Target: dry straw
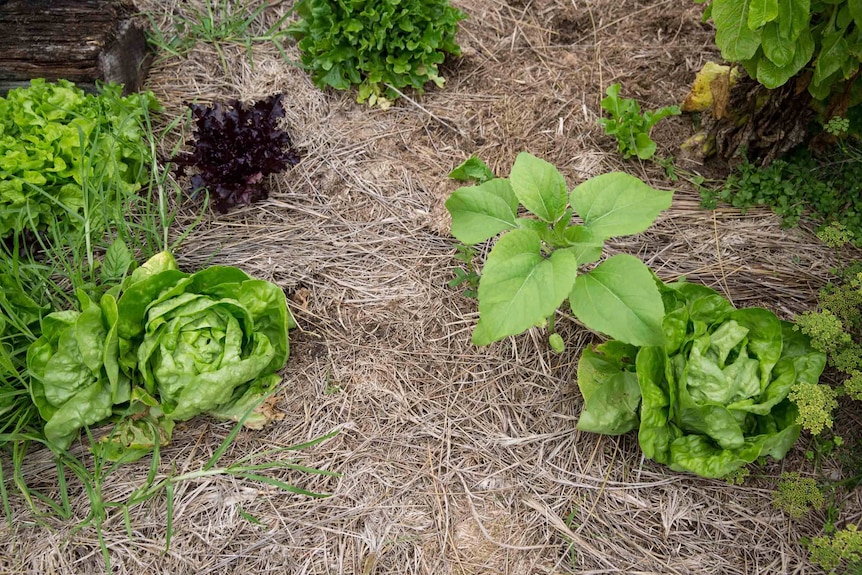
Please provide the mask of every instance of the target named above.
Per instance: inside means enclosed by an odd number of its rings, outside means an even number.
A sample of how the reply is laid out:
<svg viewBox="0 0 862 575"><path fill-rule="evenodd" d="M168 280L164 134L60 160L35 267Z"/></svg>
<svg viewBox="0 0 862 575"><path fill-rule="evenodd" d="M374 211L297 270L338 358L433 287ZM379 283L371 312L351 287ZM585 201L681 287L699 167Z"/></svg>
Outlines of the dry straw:
<svg viewBox="0 0 862 575"><path fill-rule="evenodd" d="M572 185L604 171L623 169L667 188L657 168L621 162L595 122L604 87L616 81L648 108L679 102L702 62L715 57L710 30L690 0L461 0L455 3L469 15L458 36L465 56L442 67L448 86L404 99L387 112L355 105L354 95L317 91L303 71L285 62L270 43L255 44L251 63L244 47L198 45L184 58L165 59L151 73L148 85L165 104L168 116L182 112L184 102L286 94L287 122L304 159L299 166L271 181L271 199L225 216L208 218L177 254L185 270L213 262L234 265L286 288L301 328L293 333L292 354L277 398L284 420L262 431L241 433L226 459L306 440L340 428L338 437L303 453L300 462L344 474L338 479L284 472L283 478L309 490L333 493L327 500L309 500L231 478L211 478L177 487L172 548L164 555L165 513L163 502L134 509L130 541L120 516L110 515L104 531L116 573L262 573L392 575L617 573L642 574L812 573L797 539L816 530L818 518L793 523L770 505L769 492L783 465L768 464L744 488L674 473L641 458L635 436L599 437L574 430L581 404L574 378L579 349L595 339L567 318L557 321L568 350L555 356L538 330L479 350L469 344L477 305L449 288L454 249L442 203L455 186L445 178L449 170L475 152L499 172L508 169L518 151L527 150L558 165ZM679 182L673 208L648 232L610 248L639 255L668 280L683 276L719 289L739 305L765 305L786 318L813 305L835 256L805 231L780 229L778 220L765 211L700 211L696 192ZM93 531L54 520L40 528L19 500L13 529L0 525L0 573L100 573L100 551ZM199 468L229 429L202 417L181 426L163 456L165 472ZM122 499L147 474L144 462L125 467L108 486L107 498ZM671 154L691 130L687 118L673 118L656 135L660 154ZM160 24L195 2L139 0ZM33 453L27 471L36 484L53 471L47 453ZM274 21L289 8L289 2L276 2L263 16ZM73 501L80 518L87 513L85 495ZM298 61L294 45L287 45L287 56Z"/></svg>

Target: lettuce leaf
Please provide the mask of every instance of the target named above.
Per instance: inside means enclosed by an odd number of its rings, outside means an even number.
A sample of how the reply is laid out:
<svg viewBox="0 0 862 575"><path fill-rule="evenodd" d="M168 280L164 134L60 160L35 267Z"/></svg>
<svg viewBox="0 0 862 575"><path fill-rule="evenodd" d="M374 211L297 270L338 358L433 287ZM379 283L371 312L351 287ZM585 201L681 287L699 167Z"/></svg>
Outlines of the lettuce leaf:
<svg viewBox="0 0 862 575"><path fill-rule="evenodd" d="M622 433L637 427L640 446L645 456L679 471L686 471L707 477L721 477L765 454L780 460L796 441L802 428L796 423L797 408L786 398L795 382L816 383L825 365L825 355L812 349L808 339L766 309L753 308L737 310L712 289L681 282L663 287L665 345L634 348L612 341L585 351L579 362L578 383L586 404L578 424L579 429L609 434ZM629 383L631 354L635 355L636 390Z"/></svg>
<svg viewBox="0 0 862 575"><path fill-rule="evenodd" d="M238 421L273 389L281 379L274 373L283 367L289 354L288 330L296 325L288 310L283 290L270 282L253 279L236 267L212 266L191 275L180 271L172 255L162 252L141 265L119 286L107 292L97 304L83 290L78 293L80 309L51 313L42 320L42 335L28 348L27 363L31 378L30 393L44 421L44 435L53 449L66 450L83 427L101 424L118 415L121 421L100 445L105 455L114 460L131 461L170 439L174 423L205 413ZM244 422L259 427L269 420L262 412L252 413Z"/></svg>

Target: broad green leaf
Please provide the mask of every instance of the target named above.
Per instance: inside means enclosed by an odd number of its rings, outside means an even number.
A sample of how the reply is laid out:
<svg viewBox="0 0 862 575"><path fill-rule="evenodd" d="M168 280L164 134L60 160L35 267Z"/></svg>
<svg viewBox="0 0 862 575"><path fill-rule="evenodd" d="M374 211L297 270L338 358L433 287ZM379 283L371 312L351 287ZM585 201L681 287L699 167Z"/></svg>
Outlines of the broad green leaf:
<svg viewBox="0 0 862 575"><path fill-rule="evenodd" d="M517 228L516 217L518 201L513 192L509 180L500 178L490 180L480 185L460 188L454 191L445 204L452 217L452 235L465 244L470 245L484 241L505 230Z"/></svg>
<svg viewBox="0 0 862 575"><path fill-rule="evenodd" d="M773 21L778 17L779 11L778 0L751 0L748 16L748 27L752 30L756 30Z"/></svg>
<svg viewBox="0 0 862 575"><path fill-rule="evenodd" d="M75 395L59 407L50 419L46 423L43 430L47 440L55 447L63 450L67 449L78 435L82 427L95 424L109 417L111 413L112 406L110 389L106 383L100 380L89 384L77 391Z"/></svg>
<svg viewBox="0 0 862 575"><path fill-rule="evenodd" d="M621 84L617 83L609 86L606 90L607 97L602 99L600 103L601 107L610 113L615 118L619 118L627 111L623 107L623 101L629 106L629 102L634 102L634 100L619 99L619 96L621 88Z"/></svg>
<svg viewBox="0 0 862 575"><path fill-rule="evenodd" d="M855 22L857 27L862 27L862 0L848 0L848 6L851 16Z"/></svg>
<svg viewBox="0 0 862 575"><path fill-rule="evenodd" d="M771 381L773 368L782 355L783 344L782 331L782 322L771 312L761 308L748 308L732 312L731 318L749 330L747 347L753 356L758 359L761 379L760 384L760 392L764 391Z"/></svg>
<svg viewBox="0 0 862 575"><path fill-rule="evenodd" d="M660 121L671 116L680 115L681 111L679 106L674 105L672 106L667 106L654 111L648 111L643 114L646 121L646 128L649 129L656 125Z"/></svg>
<svg viewBox="0 0 862 575"><path fill-rule="evenodd" d="M458 181L475 181L481 184L493 179L495 176L488 166L477 156L473 155L468 159L454 169L449 173L449 177Z"/></svg>
<svg viewBox="0 0 862 575"><path fill-rule="evenodd" d="M671 445L671 460L668 466L677 471L687 471L704 477L715 478L720 478L753 461L760 456L765 436L760 436L756 439L750 439L739 449L722 449L704 435L686 435L675 439Z"/></svg>
<svg viewBox="0 0 862 575"><path fill-rule="evenodd" d="M554 223L565 213L567 200L567 188L565 180L555 166L526 152L522 152L517 157L511 171L509 180L516 197L529 211L547 223Z"/></svg>
<svg viewBox="0 0 862 575"><path fill-rule="evenodd" d="M589 229L582 225L572 225L565 230L564 237L571 247L565 248L572 251L579 265L584 265L598 261L601 257L604 240L596 237Z"/></svg>
<svg viewBox="0 0 862 575"><path fill-rule="evenodd" d="M573 312L588 328L608 335L623 342L638 346L664 345L664 334L662 326L664 311L661 295L655 282L653 273L636 257L624 254L619 254L608 259L589 273L578 276L570 296L570 301Z"/></svg>
<svg viewBox="0 0 862 575"><path fill-rule="evenodd" d="M670 445L682 433L673 423L676 406L670 391L674 386L673 382L668 382L666 377L667 371L666 367L668 358L661 348L656 346L642 347L636 356L636 371L641 393L640 426L638 436L639 443L645 456L661 463L668 464L670 460Z"/></svg>
<svg viewBox="0 0 862 575"><path fill-rule="evenodd" d="M107 335L107 331L103 324L101 307L94 304L85 309L77 319L75 329L75 335L83 364L87 366L93 374L97 374L103 364L104 348Z"/></svg>
<svg viewBox="0 0 862 575"><path fill-rule="evenodd" d="M577 276L577 262L572 254L565 250L557 250L546 259L541 252L541 243L537 234L530 230L523 229L510 232L499 240L489 254L481 276L478 292L480 319L473 336L473 344L486 345L510 335L518 334L542 322L559 307L571 290Z"/></svg>
<svg viewBox="0 0 862 575"><path fill-rule="evenodd" d="M626 366L633 367L637 348L612 340L594 349L588 347L584 350L578 363L577 374L577 383L584 400L584 405L577 423L577 428L583 431L613 435L623 434L636 428L639 422L638 412L641 396L637 375L634 371L626 370Z"/></svg>
<svg viewBox="0 0 862 575"><path fill-rule="evenodd" d="M134 284L147 278L167 270L173 270L178 271L179 268L175 259L170 253L165 251L157 254L150 258L133 272L130 280L130 284Z"/></svg>
<svg viewBox="0 0 862 575"><path fill-rule="evenodd" d="M751 29L748 25L748 16L751 0L715 0L712 4L712 17L716 27L715 41L725 59L731 61L742 61L752 58L760 45L760 31Z"/></svg>
<svg viewBox="0 0 862 575"><path fill-rule="evenodd" d="M789 65L793 59L796 49L796 42L791 39L782 37L779 31L779 25L773 21L765 25L762 34L762 45L765 56L776 66L780 68Z"/></svg>
<svg viewBox="0 0 862 575"><path fill-rule="evenodd" d="M635 146L637 155L639 159L646 160L652 158L656 152L657 144L650 137L648 133L642 132L635 135Z"/></svg>
<svg viewBox="0 0 862 575"><path fill-rule="evenodd" d="M803 32L809 30L810 10L810 0L779 0L779 13L777 21L779 28L779 33L782 38L795 41ZM851 0L852 3L859 0Z"/></svg>
<svg viewBox="0 0 862 575"><path fill-rule="evenodd" d="M756 79L767 88L773 89L783 85L803 69L810 62L815 50L814 42L809 31L805 30L797 39L792 61L787 66L779 67L772 63L769 59L761 57L757 63Z"/></svg>
<svg viewBox="0 0 862 575"><path fill-rule="evenodd" d="M607 239L611 237L639 233L645 230L653 223L660 212L670 207L673 193L654 189L637 178L621 172L615 172L601 175L586 181L574 188L571 194L570 203L583 220L585 226L595 238Z"/></svg>
<svg viewBox="0 0 862 575"><path fill-rule="evenodd" d="M120 279L124 276L133 262L133 259L126 245L121 239L117 238L110 246L106 252L101 270L103 281L108 282Z"/></svg>
<svg viewBox="0 0 862 575"><path fill-rule="evenodd" d="M843 30L837 30L824 35L821 49L815 65L812 84L818 85L823 84L825 80L841 69L843 64L850 56Z"/></svg>

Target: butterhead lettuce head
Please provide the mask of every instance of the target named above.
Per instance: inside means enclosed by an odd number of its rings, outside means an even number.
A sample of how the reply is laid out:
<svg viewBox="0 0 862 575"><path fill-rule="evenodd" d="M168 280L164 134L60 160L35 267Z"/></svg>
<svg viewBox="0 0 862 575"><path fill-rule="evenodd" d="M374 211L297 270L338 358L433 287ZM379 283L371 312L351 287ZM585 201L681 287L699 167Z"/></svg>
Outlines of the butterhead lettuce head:
<svg viewBox="0 0 862 575"><path fill-rule="evenodd" d="M825 355L812 349L807 338L769 311L761 308L737 309L712 289L693 284L677 283L663 287L665 345L639 348L613 341L585 351L578 365L578 383L585 401L578 428L585 431L616 435L636 429L643 454L678 471L686 471L707 477L721 477L766 454L781 460L800 435L797 407L786 398L795 382L816 383L825 365Z"/></svg>
<svg viewBox="0 0 862 575"><path fill-rule="evenodd" d="M261 417L249 413L281 379L275 373L285 365L289 352L288 329L295 326L281 288L269 282L254 279L235 267L213 266L193 274L180 272L172 255L165 252L151 258L96 304L84 292L79 293L81 309L51 313L42 321L42 336L29 347L27 359L33 399L45 421L44 432L50 446L66 450L83 427L100 424L118 415L126 415L112 437L114 458L140 456L155 444L168 442L175 421L182 421L204 412L246 423L255 428L262 425Z"/></svg>

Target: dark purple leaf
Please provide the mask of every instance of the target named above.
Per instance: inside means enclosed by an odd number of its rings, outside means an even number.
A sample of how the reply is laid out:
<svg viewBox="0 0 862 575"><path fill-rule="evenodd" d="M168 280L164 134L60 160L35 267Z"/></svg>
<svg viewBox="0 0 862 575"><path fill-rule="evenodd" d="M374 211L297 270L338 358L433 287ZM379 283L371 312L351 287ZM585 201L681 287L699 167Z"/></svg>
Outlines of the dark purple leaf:
<svg viewBox="0 0 862 575"><path fill-rule="evenodd" d="M225 104L216 103L211 107L189 104L196 127L193 140L187 143L193 147L193 151L180 154L173 159L178 176L184 175L186 167L193 167L198 171L190 179L192 194L206 188L209 192L213 206L223 214L233 207L249 204L267 197L267 191L264 186L265 176L283 171L286 167L296 165L300 159L299 153L293 148L289 134L277 126L285 111L282 105L283 94L277 94L248 106L234 99Z"/></svg>

